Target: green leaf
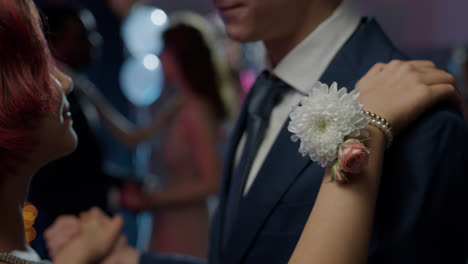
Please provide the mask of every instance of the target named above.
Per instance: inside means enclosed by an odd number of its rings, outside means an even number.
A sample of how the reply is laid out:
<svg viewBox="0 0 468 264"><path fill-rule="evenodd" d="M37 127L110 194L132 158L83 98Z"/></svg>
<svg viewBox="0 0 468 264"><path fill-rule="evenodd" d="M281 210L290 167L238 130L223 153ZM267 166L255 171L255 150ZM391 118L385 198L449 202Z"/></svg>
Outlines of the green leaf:
<svg viewBox="0 0 468 264"><path fill-rule="evenodd" d="M331 170L331 174L329 182L333 182L336 181L335 167L338 166L338 160L332 165Z"/></svg>
<svg viewBox="0 0 468 264"><path fill-rule="evenodd" d="M349 180L346 176L346 174L342 169L341 172L343 178L346 183L349 183Z"/></svg>
<svg viewBox="0 0 468 264"><path fill-rule="evenodd" d="M336 180L336 176L335 174L334 167L336 166L336 162L331 168L331 176L329 182L334 182Z"/></svg>
<svg viewBox="0 0 468 264"><path fill-rule="evenodd" d="M368 138L361 139L360 142L363 143L371 139L370 137L366 137Z"/></svg>

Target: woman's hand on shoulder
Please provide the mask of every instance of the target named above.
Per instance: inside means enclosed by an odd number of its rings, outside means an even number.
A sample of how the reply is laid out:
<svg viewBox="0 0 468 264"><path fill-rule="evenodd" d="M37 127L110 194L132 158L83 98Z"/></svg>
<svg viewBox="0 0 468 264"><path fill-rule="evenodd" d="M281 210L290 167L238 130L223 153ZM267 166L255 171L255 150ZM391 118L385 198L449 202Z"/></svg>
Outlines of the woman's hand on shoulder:
<svg viewBox="0 0 468 264"><path fill-rule="evenodd" d="M461 107L461 99L457 89L455 87L455 78L450 74L437 68L432 61L403 61L395 60L388 63L378 63L371 68L367 73L356 85L356 89L360 90L360 95L359 99L364 105L364 109L377 114L385 118L392 126L393 133L397 134L405 128L413 121L437 102L444 100L450 101L458 107Z"/></svg>

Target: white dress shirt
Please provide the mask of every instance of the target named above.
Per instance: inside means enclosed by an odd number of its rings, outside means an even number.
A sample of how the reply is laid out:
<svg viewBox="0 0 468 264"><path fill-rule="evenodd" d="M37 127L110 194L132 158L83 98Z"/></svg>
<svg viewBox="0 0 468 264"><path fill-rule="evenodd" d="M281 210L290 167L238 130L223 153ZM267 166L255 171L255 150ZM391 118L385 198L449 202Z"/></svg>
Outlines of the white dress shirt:
<svg viewBox="0 0 468 264"><path fill-rule="evenodd" d="M330 17L323 22L299 44L281 60L279 64L272 70L274 74L295 88L285 94L282 101L272 110L268 126L263 140L259 148L248 176L244 190L245 196L253 183L264 161L281 129L288 118L292 108L298 104L302 96L305 95L315 82L317 82L337 53L358 27L360 20L360 16L351 4L349 0L344 0L337 8ZM246 140L246 134L244 133L236 150L235 165L239 163L241 154Z"/></svg>

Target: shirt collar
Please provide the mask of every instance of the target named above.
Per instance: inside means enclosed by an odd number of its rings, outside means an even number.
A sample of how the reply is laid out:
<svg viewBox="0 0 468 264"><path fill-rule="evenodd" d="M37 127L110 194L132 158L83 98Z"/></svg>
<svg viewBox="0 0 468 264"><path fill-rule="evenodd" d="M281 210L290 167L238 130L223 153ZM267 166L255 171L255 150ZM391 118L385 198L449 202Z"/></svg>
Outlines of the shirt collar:
<svg viewBox="0 0 468 264"><path fill-rule="evenodd" d="M300 43L281 60L277 66L273 69L273 73L283 80L291 85L300 92L305 94L320 77L333 59L336 54L356 29L359 24L360 16L352 4L349 0L344 0L335 10L331 16L324 21Z"/></svg>

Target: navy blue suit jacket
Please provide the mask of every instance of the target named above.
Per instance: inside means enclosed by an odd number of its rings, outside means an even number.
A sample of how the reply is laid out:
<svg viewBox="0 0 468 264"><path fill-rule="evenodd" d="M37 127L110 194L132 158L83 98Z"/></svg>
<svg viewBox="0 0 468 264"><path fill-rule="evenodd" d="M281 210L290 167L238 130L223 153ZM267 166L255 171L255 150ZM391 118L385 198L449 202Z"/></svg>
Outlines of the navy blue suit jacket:
<svg viewBox="0 0 468 264"><path fill-rule="evenodd" d="M467 181L468 163L468 130L461 116L450 108L439 105L429 111L395 139L391 148L387 150L376 211L368 264L380 263L461 263L466 263L468 232ZM232 234L223 247L223 227L227 192L230 186L232 166L235 150L244 129L248 97L234 131L224 171L220 195L220 204L213 223L209 259L209 264L260 263L270 264L287 263L294 249L314 204L324 173L323 168L298 154L298 143L292 143L286 123L282 129L247 195L242 201ZM321 82L329 84L335 81L341 86L353 88L356 82L377 62L387 62L393 59L404 59L403 55L394 47L374 20L365 18L356 31L334 58L321 78ZM144 254L141 259L143 264L156 263L204 263L200 260L169 256Z"/></svg>

